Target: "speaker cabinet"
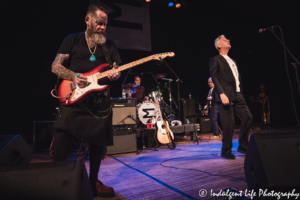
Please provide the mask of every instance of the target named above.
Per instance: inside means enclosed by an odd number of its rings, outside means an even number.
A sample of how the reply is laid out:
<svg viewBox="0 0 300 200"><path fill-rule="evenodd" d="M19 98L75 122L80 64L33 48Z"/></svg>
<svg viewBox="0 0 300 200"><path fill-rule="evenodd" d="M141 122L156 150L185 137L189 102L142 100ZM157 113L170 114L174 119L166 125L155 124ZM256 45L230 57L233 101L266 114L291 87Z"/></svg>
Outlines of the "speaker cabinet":
<svg viewBox="0 0 300 200"><path fill-rule="evenodd" d="M200 125L201 133L210 132L212 132L212 127L210 119L210 117L200 117Z"/></svg>
<svg viewBox="0 0 300 200"><path fill-rule="evenodd" d="M41 200L52 200L56 199L71 200L93 200L91 188L83 160L79 160L77 161L68 161L44 163L37 163L24 165L0 167L0 195L1 199L20 200L20 199Z"/></svg>
<svg viewBox="0 0 300 200"><path fill-rule="evenodd" d="M107 146L107 154L116 154L121 153L132 152L137 151L137 138L136 140L137 135L135 131L131 130L121 130L119 131L114 131L113 133L113 137L114 145L112 146Z"/></svg>
<svg viewBox="0 0 300 200"><path fill-rule="evenodd" d="M24 140L20 135L0 135L0 166L10 165L14 165L25 164L30 162L33 151L32 149Z"/></svg>
<svg viewBox="0 0 300 200"><path fill-rule="evenodd" d="M300 131L296 132L287 132L265 133L254 133L251 135L245 159L244 168L248 186L250 190L268 189L268 191L274 190L282 192L285 191L291 191L294 189L299 192L300 188Z"/></svg>
<svg viewBox="0 0 300 200"><path fill-rule="evenodd" d="M189 99L183 98L182 100L181 98L180 104L181 102L182 113L181 111L182 116L182 120L183 119L187 117L194 117L196 118L195 100L196 99Z"/></svg>

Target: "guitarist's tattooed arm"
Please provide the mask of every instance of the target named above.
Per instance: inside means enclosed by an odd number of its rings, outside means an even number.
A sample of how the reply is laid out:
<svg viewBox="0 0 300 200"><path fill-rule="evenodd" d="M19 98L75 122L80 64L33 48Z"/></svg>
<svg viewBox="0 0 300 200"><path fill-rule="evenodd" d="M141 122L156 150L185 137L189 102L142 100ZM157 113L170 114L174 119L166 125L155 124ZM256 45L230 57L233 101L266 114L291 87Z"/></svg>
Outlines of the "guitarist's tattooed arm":
<svg viewBox="0 0 300 200"><path fill-rule="evenodd" d="M67 62L69 60L70 54L57 54L55 59L52 64L52 72L63 79L73 81L75 74L74 72L70 70L63 66L63 64Z"/></svg>
<svg viewBox="0 0 300 200"><path fill-rule="evenodd" d="M63 66L63 64L67 62L69 60L70 56L70 54L57 54L56 58L55 59L52 64L52 72L63 79L67 80L72 81L80 87L83 87L87 85L87 77L86 77L81 74L80 73L78 78L76 75L75 77L76 73L70 70Z"/></svg>

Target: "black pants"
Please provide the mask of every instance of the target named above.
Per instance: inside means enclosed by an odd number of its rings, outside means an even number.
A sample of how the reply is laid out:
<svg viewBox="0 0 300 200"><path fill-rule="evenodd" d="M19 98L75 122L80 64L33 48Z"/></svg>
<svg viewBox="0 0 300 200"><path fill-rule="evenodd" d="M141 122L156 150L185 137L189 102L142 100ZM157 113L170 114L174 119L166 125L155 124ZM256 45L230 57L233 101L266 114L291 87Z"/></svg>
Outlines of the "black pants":
<svg viewBox="0 0 300 200"><path fill-rule="evenodd" d="M218 104L214 102L212 102L212 104L209 110L209 114L212 127L214 136L218 136L220 132L219 133L218 122L218 115L219 111L218 108Z"/></svg>
<svg viewBox="0 0 300 200"><path fill-rule="evenodd" d="M96 196L96 192L94 187L98 178L98 174L101 162L101 160L103 157L103 153L104 147L95 144L90 142L89 147L89 151L90 169L90 173L89 178L94 196ZM54 161L61 161L66 160L71 146L72 134L67 132L63 131L60 130L55 133L54 138Z"/></svg>
<svg viewBox="0 0 300 200"><path fill-rule="evenodd" d="M238 94L238 100L230 103L229 105L225 106L221 103L218 104L220 118L222 126L223 135L222 144L223 142L222 150L231 150L232 146L232 140L234 132L234 128L235 124L234 115L236 114L241 121L240 131L239 138L239 145L242 147L247 148L248 146L248 139L250 131L250 127L253 119L251 114L242 94Z"/></svg>

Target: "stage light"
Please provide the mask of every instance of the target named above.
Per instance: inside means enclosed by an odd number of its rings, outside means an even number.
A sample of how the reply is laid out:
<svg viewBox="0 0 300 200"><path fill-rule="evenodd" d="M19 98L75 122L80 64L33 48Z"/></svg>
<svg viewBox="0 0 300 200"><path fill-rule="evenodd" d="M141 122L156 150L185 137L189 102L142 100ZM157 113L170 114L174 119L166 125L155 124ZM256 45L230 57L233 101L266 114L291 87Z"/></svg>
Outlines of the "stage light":
<svg viewBox="0 0 300 200"><path fill-rule="evenodd" d="M183 1L179 0L175 0L174 4L175 2L175 7L178 8L182 7L181 6L181 2Z"/></svg>
<svg viewBox="0 0 300 200"><path fill-rule="evenodd" d="M169 2L168 5L170 7L172 7L174 5L173 2Z"/></svg>
<svg viewBox="0 0 300 200"><path fill-rule="evenodd" d="M152 0L145 0L146 2L150 2Z"/></svg>

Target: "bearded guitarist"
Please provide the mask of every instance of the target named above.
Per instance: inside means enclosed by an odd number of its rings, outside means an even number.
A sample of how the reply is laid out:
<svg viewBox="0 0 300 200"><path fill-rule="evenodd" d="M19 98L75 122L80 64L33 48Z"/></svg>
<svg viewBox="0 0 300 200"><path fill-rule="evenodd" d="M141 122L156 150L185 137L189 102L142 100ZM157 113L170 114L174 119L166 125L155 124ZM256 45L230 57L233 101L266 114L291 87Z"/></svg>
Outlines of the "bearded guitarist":
<svg viewBox="0 0 300 200"><path fill-rule="evenodd" d="M66 160L70 147L72 135L83 138L90 142L89 146L90 148L89 156L90 162L90 175L89 177L94 197L100 196L103 197L111 197L115 195L114 188L106 186L97 179L101 161L105 155L104 150L106 145L112 145L112 116L110 98L110 90L104 92L90 95L80 103L70 106L66 106L61 103L59 107L60 112L57 116L54 127L55 131L54 140L54 161ZM115 81L120 77L120 73L115 70L121 61L118 51L113 41L105 38L105 34L108 18L107 12L103 7L96 5L90 5L87 11L85 22L87 26L86 31L73 34L67 36L61 45L57 55L52 65L52 72L62 79L71 81L76 84L76 87L83 88L88 84L87 77L82 74L89 71L102 64L109 63L108 69L114 68L107 75L108 81Z"/></svg>

